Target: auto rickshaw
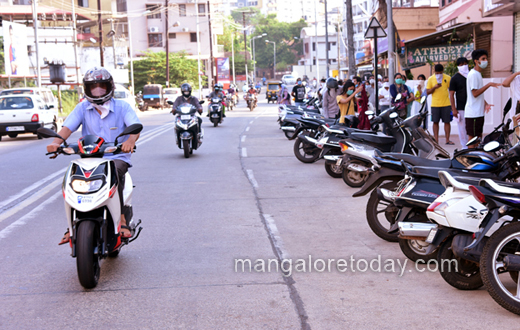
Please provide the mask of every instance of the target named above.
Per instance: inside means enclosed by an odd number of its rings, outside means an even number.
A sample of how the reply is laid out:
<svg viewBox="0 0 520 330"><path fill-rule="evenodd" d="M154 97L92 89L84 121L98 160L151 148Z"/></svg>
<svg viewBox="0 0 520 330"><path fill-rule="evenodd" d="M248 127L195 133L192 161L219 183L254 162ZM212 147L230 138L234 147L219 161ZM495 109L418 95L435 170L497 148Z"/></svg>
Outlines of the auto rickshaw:
<svg viewBox="0 0 520 330"><path fill-rule="evenodd" d="M280 90L281 82L282 81L268 81L267 85L266 94L266 98L268 102L268 103L273 102L273 103L278 100L278 94Z"/></svg>
<svg viewBox="0 0 520 330"><path fill-rule="evenodd" d="M158 84L148 84L143 87L143 95L142 95L144 102L144 107L146 111L149 107L162 108L164 105L164 100L162 88L162 85Z"/></svg>

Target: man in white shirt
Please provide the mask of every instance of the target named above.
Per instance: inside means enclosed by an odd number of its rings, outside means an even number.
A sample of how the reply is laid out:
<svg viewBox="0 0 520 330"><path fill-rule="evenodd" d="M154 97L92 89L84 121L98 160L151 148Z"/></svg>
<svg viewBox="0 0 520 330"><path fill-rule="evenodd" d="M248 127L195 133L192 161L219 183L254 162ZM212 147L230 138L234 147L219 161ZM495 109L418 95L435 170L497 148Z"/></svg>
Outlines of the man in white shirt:
<svg viewBox="0 0 520 330"><path fill-rule="evenodd" d="M514 126L517 126L520 122L520 71L513 74L507 78L503 82L504 87L510 88L510 93L512 101L512 110L514 114ZM517 134L520 134L520 129L518 128L515 130Z"/></svg>
<svg viewBox="0 0 520 330"><path fill-rule="evenodd" d="M379 97L379 108L380 112L384 111L390 108L391 100L391 98L389 88L390 86L388 82L384 82L382 88L380 88L378 93Z"/></svg>
<svg viewBox="0 0 520 330"><path fill-rule="evenodd" d="M477 136L482 137L484 122L484 115L490 110L493 105L487 103L484 98L484 93L488 88L501 86L501 84L491 82L485 85L483 84L483 80L481 72L488 66L488 51L481 49L477 49L472 52L472 58L475 64L475 68L470 71L467 77L467 100L465 108L465 115L466 129L468 136L468 141ZM472 148L476 147L476 144L468 146Z"/></svg>

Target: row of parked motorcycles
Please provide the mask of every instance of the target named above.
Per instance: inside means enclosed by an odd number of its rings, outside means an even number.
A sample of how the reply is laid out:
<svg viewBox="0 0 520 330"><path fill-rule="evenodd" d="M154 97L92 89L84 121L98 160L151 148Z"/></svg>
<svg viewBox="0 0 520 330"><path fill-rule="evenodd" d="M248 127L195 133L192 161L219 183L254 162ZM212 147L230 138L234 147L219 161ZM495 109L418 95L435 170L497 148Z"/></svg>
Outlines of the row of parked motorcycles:
<svg viewBox="0 0 520 330"><path fill-rule="evenodd" d="M389 242L397 242L405 256L416 262L437 261L442 278L450 285L461 290L474 290L484 286L495 301L507 310L520 315L520 285L518 278L520 263L520 185L516 182L520 176L520 144L512 141L520 140L511 124L511 119L504 121L512 105L510 100L504 109L502 123L481 141L477 138L468 142L468 146L478 145L474 148L457 151L452 155L445 151L422 126L427 114L423 97L423 107L417 115L401 120L393 107L380 113L366 112L372 125L370 130L357 130L358 119L354 116L346 116L344 125L339 125L337 120L326 119L320 115L318 99L309 99L303 107L283 105L279 107L278 122L286 137L294 142L294 154L302 163L312 163L324 158L326 173L335 178L342 178L347 185L360 189L352 195L356 198L369 195L366 211L367 222L375 235Z"/></svg>

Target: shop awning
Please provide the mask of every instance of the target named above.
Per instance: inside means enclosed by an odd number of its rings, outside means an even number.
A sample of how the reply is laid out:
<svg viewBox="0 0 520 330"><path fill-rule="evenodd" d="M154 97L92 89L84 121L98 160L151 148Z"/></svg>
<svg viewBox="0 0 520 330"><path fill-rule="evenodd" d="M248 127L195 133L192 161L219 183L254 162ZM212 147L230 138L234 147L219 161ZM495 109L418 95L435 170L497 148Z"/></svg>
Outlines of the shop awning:
<svg viewBox="0 0 520 330"><path fill-rule="evenodd" d="M428 34L420 37L408 40L404 42L407 47L419 46L424 46L440 44L447 43L450 39L455 29L457 39L467 40L467 39L473 32L474 27L487 22L482 22L480 23L465 23L453 26L447 29Z"/></svg>

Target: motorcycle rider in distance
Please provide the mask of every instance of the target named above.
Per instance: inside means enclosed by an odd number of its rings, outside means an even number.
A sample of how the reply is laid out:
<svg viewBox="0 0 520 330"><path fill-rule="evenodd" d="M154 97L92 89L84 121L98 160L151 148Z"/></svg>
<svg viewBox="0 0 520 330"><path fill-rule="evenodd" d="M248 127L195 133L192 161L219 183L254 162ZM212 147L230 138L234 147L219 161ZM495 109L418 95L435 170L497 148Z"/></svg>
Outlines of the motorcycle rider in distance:
<svg viewBox="0 0 520 330"><path fill-rule="evenodd" d="M232 97L233 100L236 105L237 103L237 90L234 84L230 84L230 86L228 90L228 92Z"/></svg>
<svg viewBox="0 0 520 330"><path fill-rule="evenodd" d="M181 85L181 96L177 97L173 105L173 110L174 110L181 105L185 103L188 103L194 106L198 110L199 114L202 114L203 109L197 97L191 95L192 91L192 88L190 84L186 83L185 83ZM202 119L199 115L198 120L198 124L199 132L201 131Z"/></svg>
<svg viewBox="0 0 520 330"><path fill-rule="evenodd" d="M113 142L118 135L123 132L125 128L133 124L141 124L135 112L127 102L113 98L115 85L111 75L104 67L94 67L86 72L83 82L86 101L79 103L63 123L63 128L57 133L66 140L81 125L83 135L96 135L109 142ZM125 175L131 165L130 159L136 142L139 137L139 133L121 138L122 144L121 149L122 153L116 155L108 154L103 157L113 160L116 167L119 183L118 188L121 210L124 208L123 193L125 182ZM123 238L131 237L130 229L127 225L123 211L121 211L121 228L120 232ZM47 152L56 152L63 141L56 137L47 147ZM70 233L67 231L59 244L64 244L70 242Z"/></svg>
<svg viewBox="0 0 520 330"><path fill-rule="evenodd" d="M253 104L253 108L256 108L257 104L257 91L253 85L254 84L250 84L249 87L249 89L247 93L252 95L253 100L251 101L255 102Z"/></svg>
<svg viewBox="0 0 520 330"><path fill-rule="evenodd" d="M213 92L210 93L207 98L210 102L212 98L220 98L222 103L222 116L225 117L226 117L225 112L226 105L225 100L225 96L222 90L222 87L218 84L216 84L215 83ZM208 106L207 118L210 114L210 107Z"/></svg>

